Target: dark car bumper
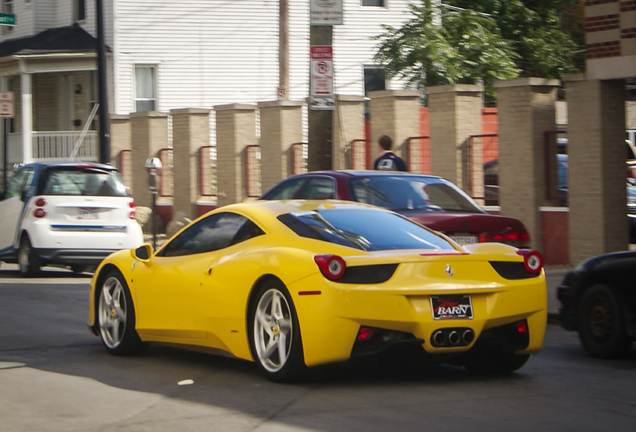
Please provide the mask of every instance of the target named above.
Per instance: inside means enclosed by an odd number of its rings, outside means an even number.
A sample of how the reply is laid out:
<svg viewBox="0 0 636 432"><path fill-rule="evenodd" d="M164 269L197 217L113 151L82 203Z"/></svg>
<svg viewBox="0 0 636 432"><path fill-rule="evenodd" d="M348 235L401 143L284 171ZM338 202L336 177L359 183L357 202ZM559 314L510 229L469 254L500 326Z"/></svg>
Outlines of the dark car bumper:
<svg viewBox="0 0 636 432"><path fill-rule="evenodd" d="M107 249L48 249L36 248L35 251L38 255L45 263L54 264L78 264L95 265L101 263L105 257L118 250L114 249L113 250Z"/></svg>
<svg viewBox="0 0 636 432"><path fill-rule="evenodd" d="M575 282L577 278L577 273L572 271L572 272L567 273L560 285L557 288L557 298L559 302L559 324L565 329L571 331L577 330L576 300L576 285L572 282Z"/></svg>

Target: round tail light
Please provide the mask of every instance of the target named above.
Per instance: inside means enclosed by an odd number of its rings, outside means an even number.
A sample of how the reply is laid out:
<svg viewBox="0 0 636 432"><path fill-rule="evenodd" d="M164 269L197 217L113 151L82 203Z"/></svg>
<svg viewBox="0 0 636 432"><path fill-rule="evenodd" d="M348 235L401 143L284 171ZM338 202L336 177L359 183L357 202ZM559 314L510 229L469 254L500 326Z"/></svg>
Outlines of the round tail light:
<svg viewBox="0 0 636 432"><path fill-rule="evenodd" d="M536 251L527 249L521 249L517 251L517 254L523 256L524 260L524 266L527 271L532 274L539 274L543 267L543 259L540 253Z"/></svg>
<svg viewBox="0 0 636 432"><path fill-rule="evenodd" d="M340 256L334 255L316 255L314 259L320 270L323 275L327 278L331 280L337 280L341 278L344 274L346 267L344 260Z"/></svg>
<svg viewBox="0 0 636 432"><path fill-rule="evenodd" d="M33 213L34 217L38 218L42 218L46 216L47 214L47 213L46 209L40 208L36 208Z"/></svg>
<svg viewBox="0 0 636 432"><path fill-rule="evenodd" d="M37 208L33 211L33 216L37 218L42 218L46 216L47 214L47 210L43 208L46 204L47 202L45 198L41 197L39 197L34 203Z"/></svg>

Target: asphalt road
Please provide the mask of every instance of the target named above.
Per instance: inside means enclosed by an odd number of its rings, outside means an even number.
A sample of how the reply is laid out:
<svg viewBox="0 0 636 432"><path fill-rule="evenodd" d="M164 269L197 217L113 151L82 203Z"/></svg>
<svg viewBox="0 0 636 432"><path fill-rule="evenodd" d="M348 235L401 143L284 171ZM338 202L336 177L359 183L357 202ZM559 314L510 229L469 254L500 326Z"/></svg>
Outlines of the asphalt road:
<svg viewBox="0 0 636 432"><path fill-rule="evenodd" d="M606 361L591 359L584 354L576 336L553 325L549 325L544 350L517 373L504 377L474 377L460 367L434 366L413 371L390 371L339 367L320 374L313 381L295 385L274 384L265 380L251 363L154 345L145 356L124 358L108 355L99 340L86 329L88 275L74 275L66 271L47 270L42 278L27 281L19 278L15 271L3 266L0 270L0 431L234 431L420 431L424 430L505 431L570 431L633 430L636 419L636 349L626 360ZM184 380L192 380L190 385L178 385Z"/></svg>

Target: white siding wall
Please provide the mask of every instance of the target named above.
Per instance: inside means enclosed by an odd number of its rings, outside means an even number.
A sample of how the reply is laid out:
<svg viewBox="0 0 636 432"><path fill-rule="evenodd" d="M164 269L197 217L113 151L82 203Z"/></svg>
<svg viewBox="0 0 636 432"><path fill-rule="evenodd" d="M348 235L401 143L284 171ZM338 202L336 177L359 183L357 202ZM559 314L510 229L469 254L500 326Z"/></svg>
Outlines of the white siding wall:
<svg viewBox="0 0 636 432"><path fill-rule="evenodd" d="M55 23L55 27L62 27L71 25L73 22L73 0L56 0Z"/></svg>
<svg viewBox="0 0 636 432"><path fill-rule="evenodd" d="M41 32L50 28L56 27L56 0L31 0L33 5L34 25L33 33L36 34Z"/></svg>
<svg viewBox="0 0 636 432"><path fill-rule="evenodd" d="M34 5L31 3L26 3L23 1L14 1L13 6L13 12L16 16L16 25L8 32L8 27L0 26L0 41L5 40L24 37L33 34L34 22ZM0 8L2 12L4 11Z"/></svg>
<svg viewBox="0 0 636 432"><path fill-rule="evenodd" d="M365 65L374 66L373 58L378 41L371 40L372 37L383 33L382 24L398 27L412 16L407 14L409 2L404 0L387 0L387 7L363 7L360 0L344 0L345 17L344 15L344 25L334 26L333 44L334 48L335 85L338 89L337 93L347 95L364 95L364 79L363 70ZM391 86L398 86L398 82L392 82Z"/></svg>
<svg viewBox="0 0 636 432"><path fill-rule="evenodd" d="M214 105L230 103L254 103L258 101L275 99L278 76L277 58L278 54L278 8L276 0L194 0L175 2L158 2L150 0L119 0L115 5L116 27L115 53L116 111L122 115L133 110L134 92L134 78L133 73L135 64L156 64L158 68L158 110L165 111L175 108L198 107L210 108Z"/></svg>
<svg viewBox="0 0 636 432"><path fill-rule="evenodd" d="M208 108L221 104L246 103L275 100L278 81L278 0L193 0L174 2L159 2L155 0L115 0L114 13L115 32L114 51L115 110L119 114L126 114L134 110L134 64L156 64L158 68L158 96L157 109L165 112L175 108L197 107ZM363 68L373 64L374 47L378 43L369 38L382 32L381 23L397 26L408 18L406 14L408 0L388 0L388 8L361 7L361 0L344 0L345 24L334 28L334 55L336 92L341 94L360 95L364 93ZM309 0L291 0L290 5L290 99L303 100L308 96L309 87Z"/></svg>

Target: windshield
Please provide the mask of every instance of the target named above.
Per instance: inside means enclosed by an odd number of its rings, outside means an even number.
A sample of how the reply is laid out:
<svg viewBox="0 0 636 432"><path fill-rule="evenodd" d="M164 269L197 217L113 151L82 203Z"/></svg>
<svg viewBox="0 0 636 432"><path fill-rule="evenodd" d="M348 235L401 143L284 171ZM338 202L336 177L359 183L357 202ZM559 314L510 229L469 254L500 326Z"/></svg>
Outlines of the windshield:
<svg viewBox="0 0 636 432"><path fill-rule="evenodd" d="M454 184L441 178L422 176L379 176L357 177L350 181L352 194L355 201L376 205L395 211L417 210L480 213L484 213L473 200Z"/></svg>
<svg viewBox="0 0 636 432"><path fill-rule="evenodd" d="M64 166L60 167L51 167L47 169L40 184L40 190L39 195L73 195L96 196L112 196L127 197L128 193L127 189L117 171L101 169L96 167L86 166Z"/></svg>
<svg viewBox="0 0 636 432"><path fill-rule="evenodd" d="M334 208L314 211L296 212L282 215L277 218L299 235L303 237L313 238L368 251L407 249L426 249L450 251L455 251L454 247L445 239L402 216L384 211L371 209Z"/></svg>

